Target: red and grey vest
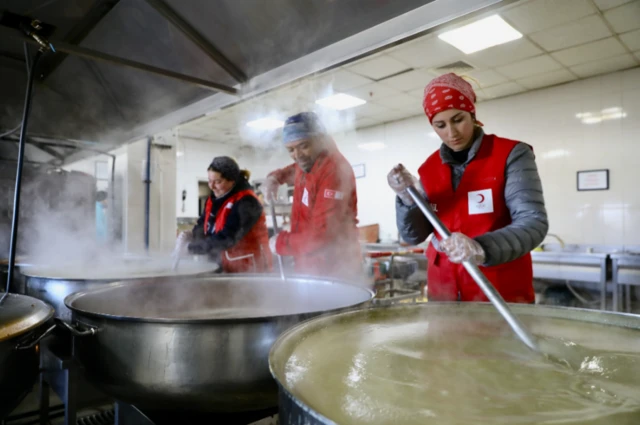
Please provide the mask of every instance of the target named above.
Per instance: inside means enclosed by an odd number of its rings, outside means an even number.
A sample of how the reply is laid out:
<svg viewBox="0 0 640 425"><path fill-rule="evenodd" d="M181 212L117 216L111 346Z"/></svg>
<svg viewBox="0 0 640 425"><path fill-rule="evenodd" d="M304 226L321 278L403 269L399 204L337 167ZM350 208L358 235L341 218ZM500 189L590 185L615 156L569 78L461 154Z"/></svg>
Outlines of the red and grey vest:
<svg viewBox="0 0 640 425"><path fill-rule="evenodd" d="M511 223L511 217L505 201L505 173L507 158L518 142L491 135L485 135L476 156L467 164L456 191L452 185L451 166L442 162L439 152L433 153L419 169L419 175L428 198L440 220L453 232L460 232L472 238L505 227ZM488 301L483 293L461 264L452 264L445 254L437 251L431 243L427 251L428 265L428 298L433 301ZM531 254L527 254L510 262L494 266L479 267L507 302L534 303L533 276ZM434 236L441 239L437 232Z"/></svg>

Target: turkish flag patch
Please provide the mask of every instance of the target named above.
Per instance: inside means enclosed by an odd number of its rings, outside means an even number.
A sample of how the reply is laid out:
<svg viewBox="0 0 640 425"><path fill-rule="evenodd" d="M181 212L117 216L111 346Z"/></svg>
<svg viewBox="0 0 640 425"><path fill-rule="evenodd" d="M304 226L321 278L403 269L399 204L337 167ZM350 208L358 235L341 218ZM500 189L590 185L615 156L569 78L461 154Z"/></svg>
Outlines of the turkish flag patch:
<svg viewBox="0 0 640 425"><path fill-rule="evenodd" d="M331 190L329 189L325 189L324 193L324 197L330 199L343 200L344 196L343 192Z"/></svg>

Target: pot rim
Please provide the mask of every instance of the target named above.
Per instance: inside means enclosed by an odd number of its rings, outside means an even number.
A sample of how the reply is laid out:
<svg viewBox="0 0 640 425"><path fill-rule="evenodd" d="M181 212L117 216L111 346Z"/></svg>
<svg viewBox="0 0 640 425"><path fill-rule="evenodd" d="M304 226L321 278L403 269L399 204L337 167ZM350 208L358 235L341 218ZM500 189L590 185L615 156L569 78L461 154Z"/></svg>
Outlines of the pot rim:
<svg viewBox="0 0 640 425"><path fill-rule="evenodd" d="M72 277L56 276L58 273L51 275L47 275L47 268L52 267L33 264L23 265L20 272L24 277L32 278L54 280L73 282L82 282L84 281L93 283L110 282L120 282L144 279L161 278L166 278L195 277L199 275L204 275L216 272L221 267L216 263L208 262L203 264L202 269L188 273L173 273L171 272L159 273L151 271L147 274L143 274L129 277L130 276L91 278L90 276L84 277ZM203 266L208 265L208 267Z"/></svg>
<svg viewBox="0 0 640 425"><path fill-rule="evenodd" d="M55 315L55 310L48 304L36 298L21 294L9 293L5 302L5 303L12 298L16 299L27 300L34 306L34 311L27 315L19 321L24 322L27 317L38 316L33 319L23 324L17 323L10 324L18 329L14 330L0 331L0 343L1 343L26 334L38 328L51 319ZM7 324L0 324L0 327L4 328ZM1 296L5 292L0 292ZM2 309L3 305L0 305L0 309Z"/></svg>
<svg viewBox="0 0 640 425"><path fill-rule="evenodd" d="M75 301L85 296L107 291L117 287L150 284L153 282L148 282L131 280L108 283L101 287L77 292L67 296L64 300L65 306L72 311L74 316L79 315L86 317L124 322L140 323L177 324L223 324L256 323L290 319L298 317L312 316L321 316L333 314L359 307L371 301L375 295L374 291L361 285L336 279L321 278L317 276L301 275L289 275L286 279L307 280L314 280L325 285L337 285L353 287L363 291L363 299L359 302L326 310L316 310L297 313L265 316L230 318L190 318L186 319L174 318L156 318L117 315L95 312L72 306ZM193 280L205 280L218 279L223 280L236 279L243 280L248 278L261 279L268 277L280 280L280 275L275 273L263 274L248 273L244 274L223 275L212 277L194 277ZM368 298L364 297L365 292Z"/></svg>

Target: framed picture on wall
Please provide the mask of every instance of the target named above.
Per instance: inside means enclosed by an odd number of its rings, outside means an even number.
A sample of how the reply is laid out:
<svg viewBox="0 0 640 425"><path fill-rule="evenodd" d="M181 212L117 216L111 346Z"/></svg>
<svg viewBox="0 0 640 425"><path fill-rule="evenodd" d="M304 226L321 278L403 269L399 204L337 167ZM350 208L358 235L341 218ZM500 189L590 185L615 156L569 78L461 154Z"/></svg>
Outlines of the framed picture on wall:
<svg viewBox="0 0 640 425"><path fill-rule="evenodd" d="M588 191L609 190L609 169L601 169L599 170L593 170L577 171L577 191Z"/></svg>
<svg viewBox="0 0 640 425"><path fill-rule="evenodd" d="M356 179L365 177L366 175L366 171L365 164L355 164L357 165L352 165L352 166L355 176Z"/></svg>

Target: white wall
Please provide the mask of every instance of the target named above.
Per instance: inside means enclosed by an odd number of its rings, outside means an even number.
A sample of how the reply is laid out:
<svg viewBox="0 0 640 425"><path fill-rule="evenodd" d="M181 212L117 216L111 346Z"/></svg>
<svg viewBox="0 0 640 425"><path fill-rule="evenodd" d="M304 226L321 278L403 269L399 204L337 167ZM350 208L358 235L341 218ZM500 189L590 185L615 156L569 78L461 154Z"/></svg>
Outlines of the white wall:
<svg viewBox="0 0 640 425"><path fill-rule="evenodd" d="M174 206L176 202L176 159L175 148L170 137L160 141L169 148L164 149L154 145L151 152L151 177L150 200L149 229L149 250L154 251L171 251L175 245L176 232L177 226ZM146 171L147 149L147 140L142 140L128 145L128 152L127 207L127 251L138 252L144 250L145 202L145 194L146 186L144 180Z"/></svg>
<svg viewBox="0 0 640 425"><path fill-rule="evenodd" d="M640 167L636 166L640 151L640 68L624 71L478 104L477 116L484 123L486 132L527 142L534 147L541 176L550 220L550 232L558 234L567 243L605 245L640 245L640 192L636 187L640 182ZM395 224L394 197L386 182L386 174L396 164L402 162L413 172L440 144L424 115L410 119L364 129L336 137L339 147L352 164L366 164L366 178L358 179L359 217L361 224L380 223L382 240L394 239L398 236ZM179 191L182 186L197 194L197 176L206 180L206 168L212 157L224 151L221 145L201 143L196 146L185 145L185 155L178 161ZM576 171L604 168L610 169L610 191L578 192L576 188ZM239 158L240 165L253 170L255 177L264 177L269 170L289 162L283 148L277 155L266 158L256 155ZM622 107L627 115L624 119L586 125L575 117L578 112L596 112L609 107ZM386 148L376 151L366 151L357 147L360 143L383 142ZM188 203L188 208L196 208L197 201ZM186 217L195 213L189 209Z"/></svg>
<svg viewBox="0 0 640 425"><path fill-rule="evenodd" d="M543 185L550 222L550 232L557 234L569 243L640 246L640 192L637 186L640 181L640 168L636 160L640 154L640 67L627 71L606 75L481 105L479 112L487 125L488 130L502 136L520 139L531 144L534 148ZM610 178L610 189L606 191L577 191L576 171L609 168ZM622 107L627 115L624 119L605 121L598 124L584 124L576 117L576 113L597 112L610 107Z"/></svg>

